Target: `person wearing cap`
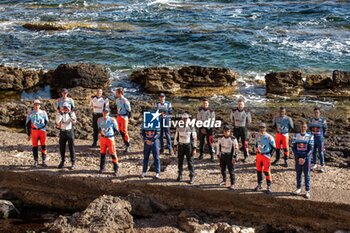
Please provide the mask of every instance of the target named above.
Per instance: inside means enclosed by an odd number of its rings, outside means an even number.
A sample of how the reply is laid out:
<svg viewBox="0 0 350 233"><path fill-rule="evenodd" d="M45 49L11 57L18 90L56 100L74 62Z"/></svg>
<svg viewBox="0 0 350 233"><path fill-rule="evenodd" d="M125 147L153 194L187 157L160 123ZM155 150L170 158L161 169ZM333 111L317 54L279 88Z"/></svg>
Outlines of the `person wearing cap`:
<svg viewBox="0 0 350 233"><path fill-rule="evenodd" d="M207 140L211 161L214 162L214 153L215 153L213 145L214 141L213 134L213 128L211 127L202 127L200 128L199 129L199 136L200 146L199 144L200 153L199 160L203 159L204 148L205 144L205 139ZM214 110L210 109L209 108L209 102L206 98L202 98L202 106L198 109L197 118L197 122L198 120L203 122L208 120L211 121L215 121L215 114Z"/></svg>
<svg viewBox="0 0 350 233"><path fill-rule="evenodd" d="M266 124L262 122L259 126L259 132L256 136L255 141L256 159L256 163L257 175L258 184L254 190L254 191L258 191L262 189L262 173L264 172L266 179L267 184L267 188L266 193L269 194L271 193L271 188L272 180L270 168L271 158L272 153L276 149L276 145L274 139L271 135L266 132Z"/></svg>
<svg viewBox="0 0 350 233"><path fill-rule="evenodd" d="M249 137L248 132L248 128L252 121L250 111L245 108L245 104L244 99L243 100L242 98L238 100L237 107L233 109L232 109L230 117L232 121L234 129L233 130L234 135L239 142L241 139L242 145L241 149L242 148L244 156L244 158L243 162L247 162L249 154L248 149L248 143Z"/></svg>
<svg viewBox="0 0 350 233"><path fill-rule="evenodd" d="M143 162L143 170L140 178L144 178L146 175L148 167L148 163L151 151L152 153L156 170L156 179L160 179L160 168L159 147L159 139L160 135L158 130L154 128L143 128L141 131L141 136L143 140L144 144L144 148L143 153L144 157Z"/></svg>
<svg viewBox="0 0 350 233"><path fill-rule="evenodd" d="M161 115L160 134L160 153L164 153L164 143L163 138L164 140L164 134L165 134L167 145L168 151L169 149L169 154L172 155L173 153L171 138L170 133L170 119L169 115L172 114L172 106L170 102L166 102L165 99L165 95L166 94L162 93L159 96L159 102L156 103L156 107L158 111L163 115Z"/></svg>
<svg viewBox="0 0 350 233"><path fill-rule="evenodd" d="M40 109L41 104L40 100L36 99L34 102L33 110L28 113L26 120L26 132L28 136L28 140L32 140L32 148L34 160L34 167L38 167L38 142L40 139L40 143L42 155L42 166L44 167L48 166L46 164L47 149L46 151L46 135L47 137L46 128L49 122L48 117L46 111Z"/></svg>
<svg viewBox="0 0 350 233"><path fill-rule="evenodd" d="M286 115L286 110L284 107L280 107L278 116L274 117L273 122L273 126L276 130L275 140L276 144L276 158L272 165L276 165L278 162L280 158L280 150L282 149L284 153L284 162L285 160L284 166L288 168L289 147L289 132L293 131L294 125L292 119Z"/></svg>
<svg viewBox="0 0 350 233"><path fill-rule="evenodd" d="M71 169L74 170L75 168L75 162L74 133L74 125L77 121L77 119L75 113L70 111L70 106L67 102L63 104L63 108L62 111L57 113L56 122L57 125L60 130L59 139L59 145L60 149L61 161L59 165L58 164L58 168L64 168L65 158L66 145L68 141L68 143L69 153L70 151L71 165L72 163Z"/></svg>
<svg viewBox="0 0 350 233"><path fill-rule="evenodd" d="M91 147L95 147L97 146L98 136L98 128L97 121L101 116L102 118L102 113L104 109L109 108L109 101L107 97L103 97L102 95L103 93L102 89L98 89L96 93L96 95L92 96L91 100L90 101L90 107L92 108L93 114L92 118L93 132L93 142L91 146Z"/></svg>
<svg viewBox="0 0 350 233"><path fill-rule="evenodd" d="M130 143L129 141L128 126L128 122L131 116L131 106L129 101L124 96L124 89L120 87L116 89L116 95L117 115L117 119L119 130L125 145L125 152L129 152Z"/></svg>
<svg viewBox="0 0 350 233"><path fill-rule="evenodd" d="M189 120L189 116L186 112L182 116L182 120L183 126L177 126L174 141L174 154L178 153L178 174L177 181L181 181L183 173L183 166L184 158L186 157L190 174L189 173L190 178L189 183L193 185L195 174L193 157L196 155L197 141L197 134L195 128L190 127L187 123Z"/></svg>
<svg viewBox="0 0 350 233"><path fill-rule="evenodd" d="M119 131L118 130L118 126L116 120L112 117L109 116L110 110L107 108L103 110L103 116L98 119L98 128L100 132L100 150L101 154L100 159L100 168L99 173L101 174L105 172L105 163L107 150L107 148L112 159L114 174L114 176L118 176L118 160L115 145L115 136L117 136Z"/></svg>
<svg viewBox="0 0 350 233"><path fill-rule="evenodd" d="M300 133L294 134L292 142L292 150L294 155L297 185L297 190L293 193L296 195L300 195L301 193L302 173L304 173L305 184L305 188L306 192L305 197L309 199L310 197L310 177L311 157L313 149L314 137L311 133L307 133L308 126L306 122L301 122L300 127Z"/></svg>
<svg viewBox="0 0 350 233"><path fill-rule="evenodd" d="M314 110L314 117L310 118L309 121L309 128L311 132L314 137L314 143L312 164L313 164L311 168L312 171L316 169L317 167L317 154L318 154L320 161L321 168L321 172L325 172L324 148L324 144L325 138L327 132L327 128L328 128L326 119L322 117L320 117L320 107L315 107Z"/></svg>
<svg viewBox="0 0 350 233"><path fill-rule="evenodd" d="M74 111L75 107L75 104L73 99L69 97L68 96L68 89L64 88L63 88L61 92L61 97L57 99L56 106L58 112L62 112L63 110L63 105L64 103L68 103L70 106L70 110L73 111Z"/></svg>
<svg viewBox="0 0 350 233"><path fill-rule="evenodd" d="M235 181L234 165L236 161L237 154L238 148L238 143L235 137L231 136L231 130L229 126L224 124L223 129L223 137L219 138L217 144L217 155L220 160L220 166L223 179L221 183L218 185L222 186L225 185L226 187L226 168L228 169L230 176L230 182L231 184L230 189L232 190L234 189Z"/></svg>

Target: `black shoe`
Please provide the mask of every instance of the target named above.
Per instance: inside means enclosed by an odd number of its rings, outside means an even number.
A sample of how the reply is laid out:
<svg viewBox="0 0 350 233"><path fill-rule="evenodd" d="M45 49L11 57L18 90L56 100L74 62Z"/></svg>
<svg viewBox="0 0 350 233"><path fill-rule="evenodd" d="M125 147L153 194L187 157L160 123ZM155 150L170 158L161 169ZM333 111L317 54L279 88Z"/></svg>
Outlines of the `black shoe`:
<svg viewBox="0 0 350 233"><path fill-rule="evenodd" d="M118 177L119 175L119 173L118 172L114 172L113 175L114 177Z"/></svg>
<svg viewBox="0 0 350 233"><path fill-rule="evenodd" d="M248 161L248 157L245 157L243 160L244 163Z"/></svg>
<svg viewBox="0 0 350 233"><path fill-rule="evenodd" d="M160 154L163 154L164 152L164 148L161 148L159 151Z"/></svg>
<svg viewBox="0 0 350 233"><path fill-rule="evenodd" d="M99 174L103 174L105 171L105 169L100 169L99 172Z"/></svg>
<svg viewBox="0 0 350 233"><path fill-rule="evenodd" d="M47 167L47 165L45 161L42 162L42 167Z"/></svg>
<svg viewBox="0 0 350 233"><path fill-rule="evenodd" d="M288 167L288 162L289 161L285 160L284 167L288 168L286 167Z"/></svg>
<svg viewBox="0 0 350 233"><path fill-rule="evenodd" d="M267 186L266 194L272 194L271 187L269 186Z"/></svg>
<svg viewBox="0 0 350 233"><path fill-rule="evenodd" d="M34 164L33 165L35 168L38 167L38 161L34 161Z"/></svg>
<svg viewBox="0 0 350 233"><path fill-rule="evenodd" d="M194 182L194 177L192 177L194 176L190 177L189 184L193 184Z"/></svg>
<svg viewBox="0 0 350 233"><path fill-rule="evenodd" d="M272 162L271 165L277 165L277 164L279 160L276 160Z"/></svg>
<svg viewBox="0 0 350 233"><path fill-rule="evenodd" d="M93 148L97 147L97 143L95 141L91 146L91 148Z"/></svg>
<svg viewBox="0 0 350 233"><path fill-rule="evenodd" d="M64 167L64 161L61 161L59 165L58 164L58 168L60 168L60 169Z"/></svg>
<svg viewBox="0 0 350 233"><path fill-rule="evenodd" d="M254 191L258 191L262 190L262 186L261 185L257 185L253 190Z"/></svg>
<svg viewBox="0 0 350 233"><path fill-rule="evenodd" d="M125 151L124 149L124 153L129 153L130 151L129 146L126 146Z"/></svg>
<svg viewBox="0 0 350 233"><path fill-rule="evenodd" d="M211 162L215 162L215 160L214 156L211 156L210 160Z"/></svg>
<svg viewBox="0 0 350 233"><path fill-rule="evenodd" d="M169 154L170 156L174 156L173 150L171 149L169 149Z"/></svg>
<svg viewBox="0 0 350 233"><path fill-rule="evenodd" d="M203 155L200 155L198 158L198 160L202 160L203 159Z"/></svg>
<svg viewBox="0 0 350 233"><path fill-rule="evenodd" d="M182 175L179 175L176 180L178 182L180 182L182 179Z"/></svg>

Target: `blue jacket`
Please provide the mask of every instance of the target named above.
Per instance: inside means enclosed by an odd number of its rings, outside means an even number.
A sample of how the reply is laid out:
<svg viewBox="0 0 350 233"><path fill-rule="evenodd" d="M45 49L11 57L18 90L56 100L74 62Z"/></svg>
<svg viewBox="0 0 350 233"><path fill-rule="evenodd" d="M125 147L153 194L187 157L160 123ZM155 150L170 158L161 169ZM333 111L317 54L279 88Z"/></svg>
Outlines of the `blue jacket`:
<svg viewBox="0 0 350 233"><path fill-rule="evenodd" d="M302 133L295 133L292 142L292 148L295 158L295 159L309 157L312 153L314 141L313 136L311 133L300 134Z"/></svg>

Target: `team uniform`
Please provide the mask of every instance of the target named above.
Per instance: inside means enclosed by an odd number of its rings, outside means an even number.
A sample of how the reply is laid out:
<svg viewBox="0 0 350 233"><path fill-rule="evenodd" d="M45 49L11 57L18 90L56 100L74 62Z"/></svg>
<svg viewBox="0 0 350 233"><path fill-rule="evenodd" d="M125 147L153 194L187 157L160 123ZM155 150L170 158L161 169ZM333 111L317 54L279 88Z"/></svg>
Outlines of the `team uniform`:
<svg viewBox="0 0 350 233"><path fill-rule="evenodd" d="M96 144L98 140L98 126L97 121L102 115L103 110L108 109L109 109L109 99L101 96L100 97L96 96L92 96L91 100L90 101L90 105L93 110L92 122L93 124L93 145L97 145Z"/></svg>
<svg viewBox="0 0 350 233"><path fill-rule="evenodd" d="M235 137L226 137L224 136L218 139L217 148L217 152L220 158L220 166L223 179L223 182L226 182L226 168L228 169L230 176L231 185L235 185L235 177L233 160L235 160L237 155L238 145L238 143Z"/></svg>
<svg viewBox="0 0 350 233"><path fill-rule="evenodd" d="M98 119L98 127L100 131L100 149L101 155L100 172L103 172L105 168L105 159L107 151L107 148L112 158L113 168L115 173L119 172L118 171L118 161L115 146L115 141L114 137L118 134L118 126L116 120L112 117L107 116L109 117L106 118L102 117Z"/></svg>
<svg viewBox="0 0 350 233"><path fill-rule="evenodd" d="M313 154L312 164L316 165L317 163L317 153L318 153L320 160L321 167L325 165L324 156L324 143L325 139L324 139L328 126L327 128L327 123L325 119L323 118L317 118L319 119L314 118L310 118L309 120L309 124L308 125L312 135L313 135L314 139L314 143Z"/></svg>
<svg viewBox="0 0 350 233"><path fill-rule="evenodd" d="M305 186L307 192L311 191L310 190L310 174L311 160L311 156L313 148L314 139L312 134L308 133L303 134L299 133L298 133L294 135L292 142L292 149L294 154L295 160L296 177L297 185L297 189L301 189L302 177L301 179L302 172L304 172ZM298 160L299 160L299 158L305 159L305 160L304 164L300 164Z"/></svg>
<svg viewBox="0 0 350 233"><path fill-rule="evenodd" d="M143 162L143 173L144 175L147 171L150 154L152 151L152 153L154 160L154 164L156 168L156 173L160 175L160 167L159 148L159 139L160 135L158 131L154 129L144 129L141 131L141 135L143 139L144 143L144 148L143 153L144 157ZM147 140L152 142L153 143L149 146L146 142Z"/></svg>
<svg viewBox="0 0 350 233"><path fill-rule="evenodd" d="M172 114L172 106L170 102L166 102L162 103L163 102L157 102L156 105L157 110L160 110L158 111L165 114L161 116L160 131L160 151L163 152L164 150L164 140L163 142L164 134L165 134L167 145L167 149L168 147L170 154L172 150L172 146L170 132L169 124L170 120L169 114Z"/></svg>
<svg viewBox="0 0 350 233"><path fill-rule="evenodd" d="M200 154L199 159L202 159L203 157L205 142L205 140L207 140L209 152L211 157L211 160L214 160L214 153L215 153L213 145L214 141L213 134L213 128L208 127L210 128L201 127L200 129L199 127L199 136L200 146L199 144ZM200 107L198 110L197 116L197 120L205 121L210 119L211 121L215 121L215 113L212 109Z"/></svg>
<svg viewBox="0 0 350 233"><path fill-rule="evenodd" d="M64 113L66 112L59 112L58 114L57 112L56 122L58 125L59 130L60 128L59 143L61 159L61 162L59 166L60 168L63 167L65 160L65 155L66 145L68 141L68 148L69 148L72 167L74 167L75 163L75 156L74 139L75 139L73 123L74 125L77 121L77 118L74 112Z"/></svg>
<svg viewBox="0 0 350 233"><path fill-rule="evenodd" d="M190 174L190 182L194 182L193 181L195 175L194 164L192 153L194 149L195 151L197 147L197 134L194 128L188 127L177 127L174 140L174 146L177 146L178 152L178 173L179 175L178 180L181 180L183 172L183 162L186 155L186 157L188 165L188 167Z"/></svg>
<svg viewBox="0 0 350 233"><path fill-rule="evenodd" d="M276 129L275 141L276 143L276 160L272 163L275 164L279 161L280 157L280 149L283 149L284 152L284 156L285 164L288 165L287 162L289 155L289 132L291 132L294 127L293 121L290 117L286 116L280 117L282 116L276 116L273 120L273 125Z"/></svg>
<svg viewBox="0 0 350 233"><path fill-rule="evenodd" d="M66 102L70 107L71 111L74 111L75 109L75 104L73 99L69 97L68 97L65 99L62 98L64 97L61 97L57 99L56 103L56 107L59 112L61 112L63 108L63 106Z"/></svg>
<svg viewBox="0 0 350 233"><path fill-rule="evenodd" d="M46 135L47 137L46 126L47 126L49 122L47 113L43 110L39 110L37 113L34 109L32 111L28 113L26 121L26 132L28 136L31 136L32 146L33 155L36 165L38 161L38 142L40 139L40 143L42 155L43 166L47 165L46 164L45 162L47 153L46 146Z"/></svg>
<svg viewBox="0 0 350 233"><path fill-rule="evenodd" d="M261 133L258 133L255 139L256 155L256 165L258 181L258 187L262 188L261 187L262 183L262 173L263 171L265 175L268 188L271 186L272 180L270 169L271 160L271 156L273 152L276 148L275 140L274 139L270 134L266 133L262 135Z"/></svg>
<svg viewBox="0 0 350 233"><path fill-rule="evenodd" d="M116 99L117 111L117 118L118 126L119 130L124 142L126 147L128 148L130 145L129 141L129 137L127 127L128 129L128 124L129 114L131 113L131 109L130 102L123 96L121 97Z"/></svg>
<svg viewBox="0 0 350 233"><path fill-rule="evenodd" d="M248 128L252 121L250 112L246 109L240 110L236 108L231 111L231 117L233 124L234 129L233 130L234 135L237 140L242 142L242 147L244 155L244 160L246 161L249 155L248 150L248 140L249 142Z"/></svg>

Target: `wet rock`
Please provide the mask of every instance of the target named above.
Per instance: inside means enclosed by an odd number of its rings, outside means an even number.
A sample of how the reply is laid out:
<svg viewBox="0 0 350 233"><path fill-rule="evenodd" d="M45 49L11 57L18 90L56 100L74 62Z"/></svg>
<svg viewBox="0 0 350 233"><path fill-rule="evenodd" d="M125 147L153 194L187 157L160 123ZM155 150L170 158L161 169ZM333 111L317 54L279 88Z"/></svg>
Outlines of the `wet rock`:
<svg viewBox="0 0 350 233"><path fill-rule="evenodd" d="M333 87L334 89L343 88L350 88L350 72L345 71L341 71L335 70L332 77L333 79Z"/></svg>
<svg viewBox="0 0 350 233"><path fill-rule="evenodd" d="M130 31L136 30L138 28L134 26L134 25L126 23L119 22L99 23L93 22L95 23L81 22L44 22L40 21L42 22L29 22L22 25L25 28L29 30L39 31L43 30L50 31L54 31L71 30L77 28L89 29L104 30Z"/></svg>
<svg viewBox="0 0 350 233"><path fill-rule="evenodd" d="M304 83L303 82L303 74L299 71L290 71L286 72L274 72L270 73L265 76L266 90L266 94L271 94L287 96L298 96L303 90Z"/></svg>
<svg viewBox="0 0 350 233"><path fill-rule="evenodd" d="M122 200L117 197L103 195L92 202L84 211L80 213L76 213L69 217L60 216L56 221L52 223L47 225L49 232L99 232L104 233L117 232L124 233L133 232L133 226L134 224L132 215L130 214L131 210L131 206L129 202Z"/></svg>
<svg viewBox="0 0 350 233"><path fill-rule="evenodd" d="M0 220L1 218L4 219L13 218L19 215L19 211L16 208L12 203L12 202L5 200L0 200Z"/></svg>
<svg viewBox="0 0 350 233"><path fill-rule="evenodd" d="M108 71L104 66L96 64L91 64L77 63L75 64L62 64L57 67L53 73L52 80L52 89L55 89L59 91L63 88L72 88L79 87L91 89L99 89L97 88L107 89L110 83L110 75Z"/></svg>
<svg viewBox="0 0 350 233"><path fill-rule="evenodd" d="M232 85L237 78L237 74L233 71L229 69L223 68L217 68L194 66L190 66L179 69L173 69L165 67L155 67L134 71L130 76L131 81L141 84L147 92L156 93L162 92L172 94L178 94L185 91L185 89L190 89L204 87L227 87Z"/></svg>
<svg viewBox="0 0 350 233"><path fill-rule="evenodd" d="M305 84L306 89L318 90L319 89L328 89L332 88L333 84L333 81L331 77L326 74L309 74L311 75L306 75L306 79Z"/></svg>
<svg viewBox="0 0 350 233"><path fill-rule="evenodd" d="M0 66L0 90L9 90L20 91L32 88L36 86L39 83L40 79L44 72L43 71L29 70L14 67Z"/></svg>

